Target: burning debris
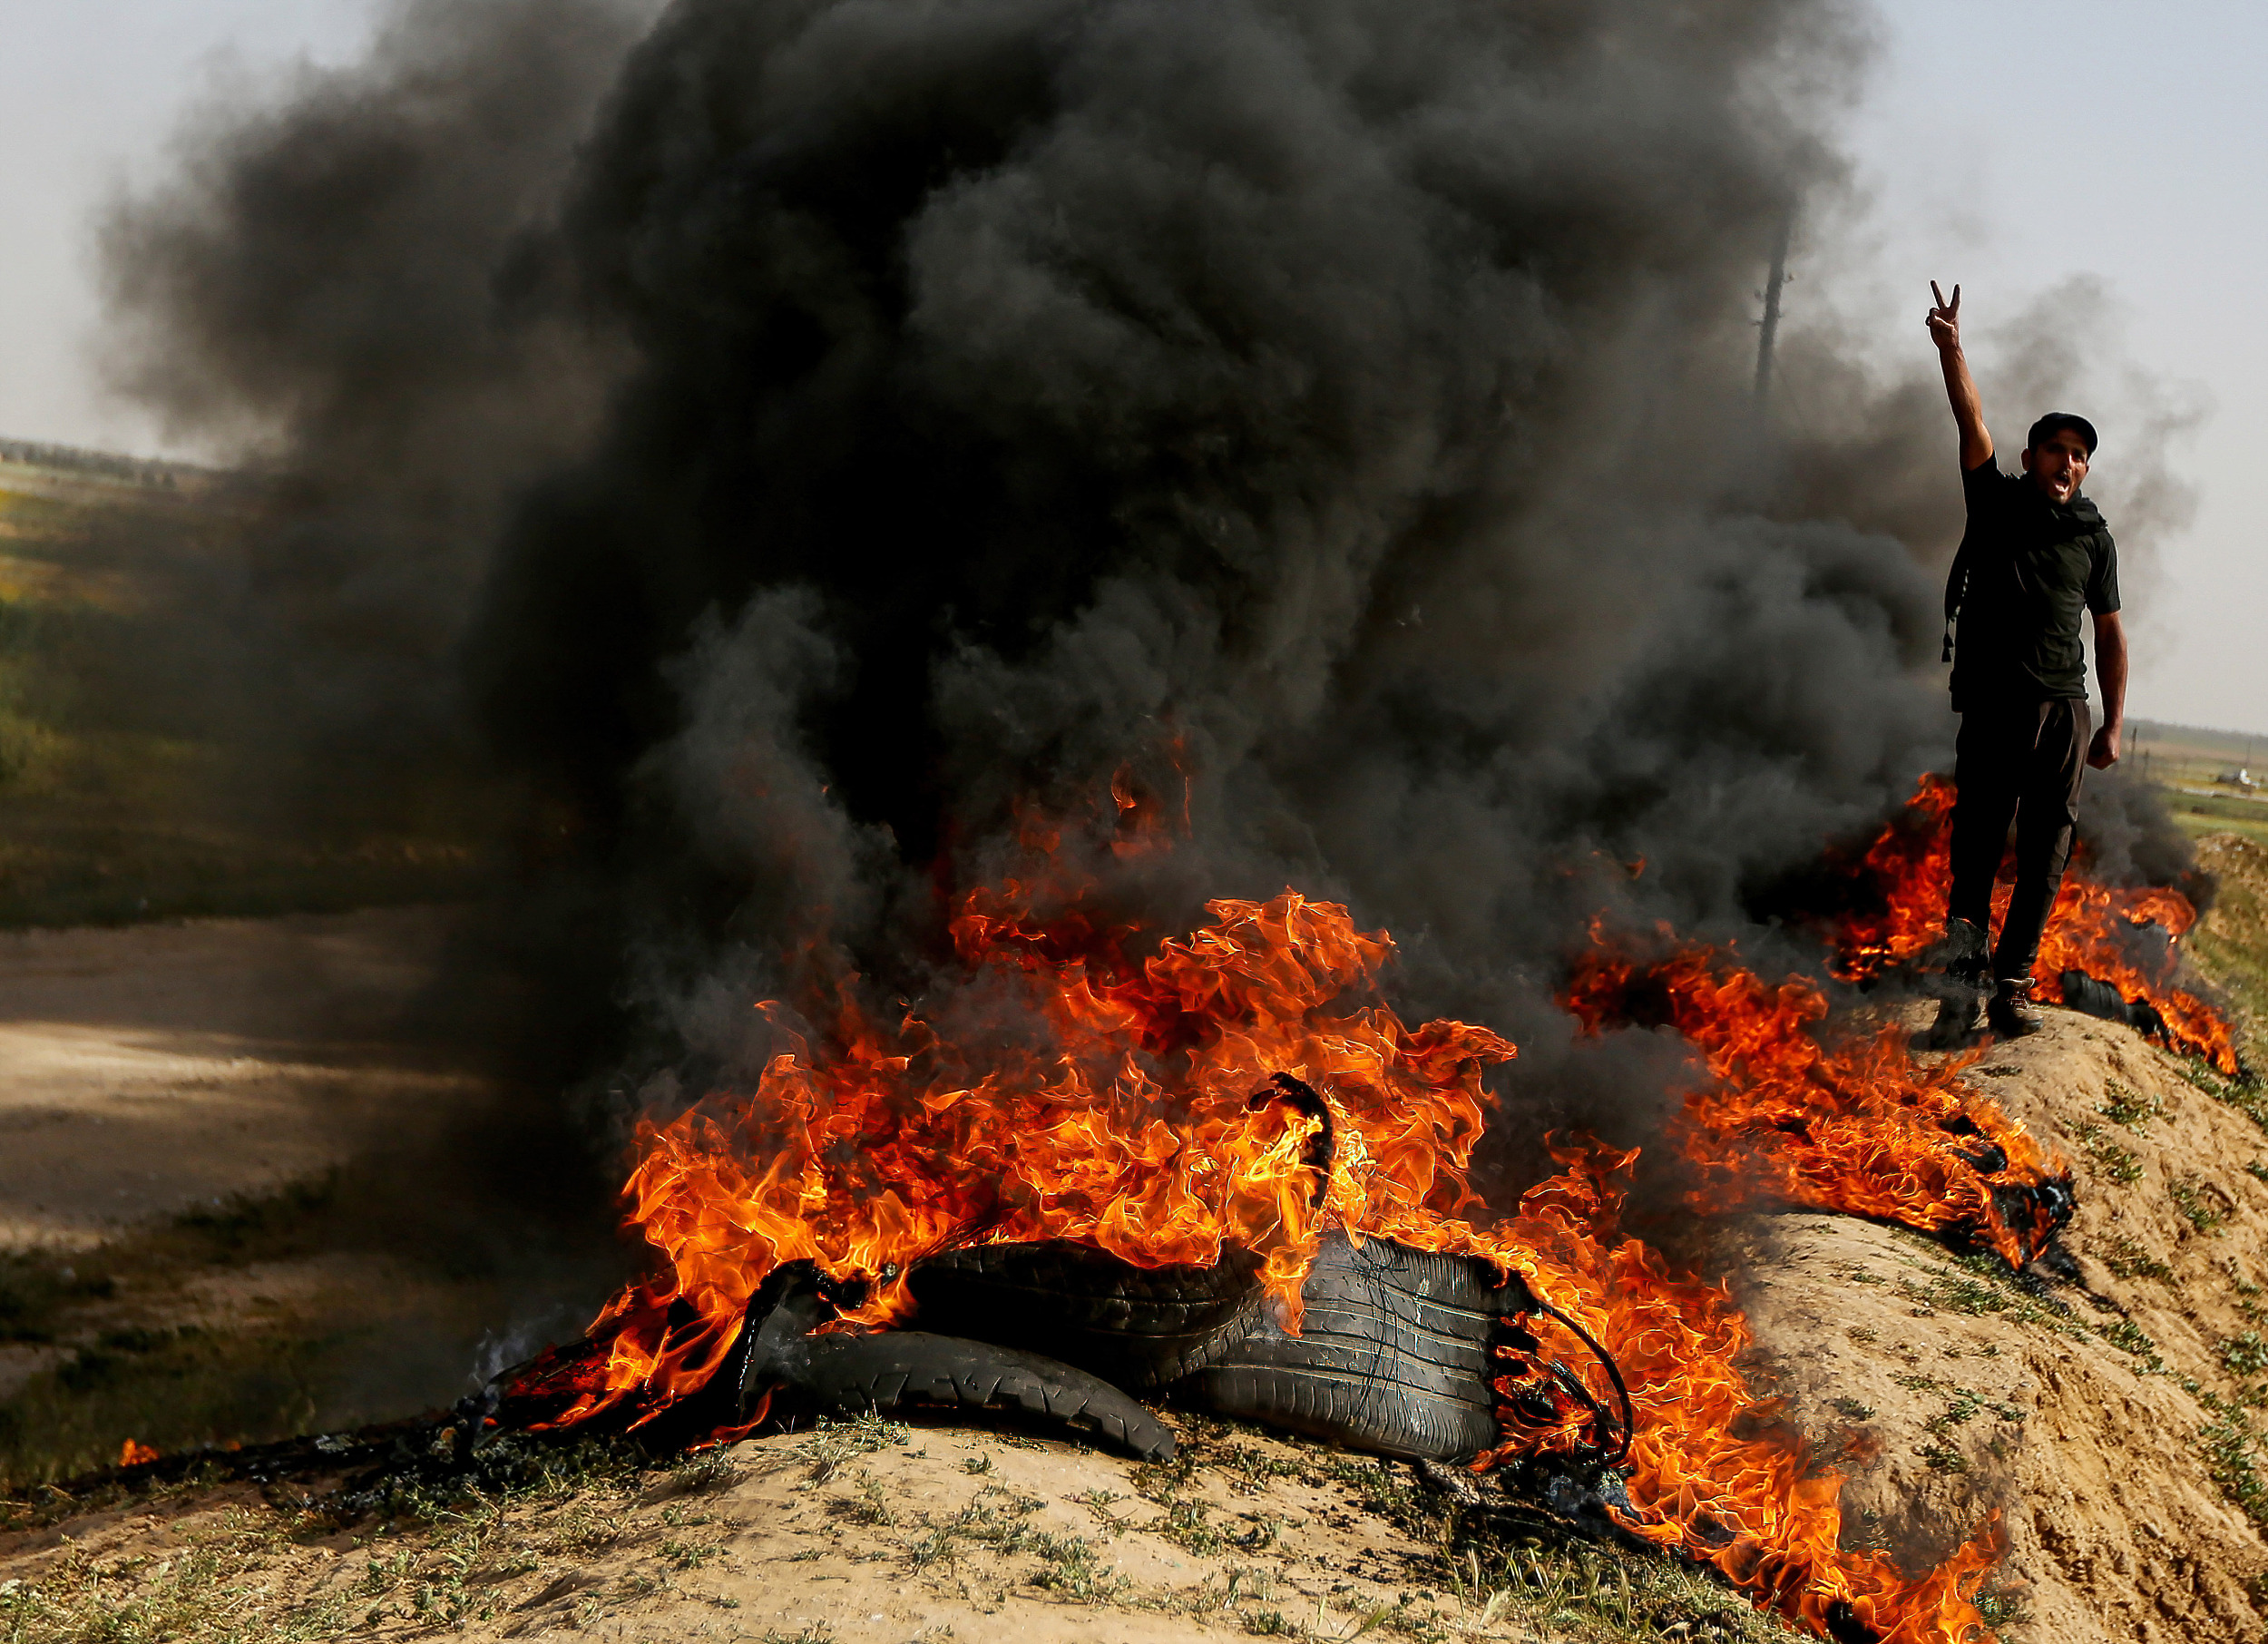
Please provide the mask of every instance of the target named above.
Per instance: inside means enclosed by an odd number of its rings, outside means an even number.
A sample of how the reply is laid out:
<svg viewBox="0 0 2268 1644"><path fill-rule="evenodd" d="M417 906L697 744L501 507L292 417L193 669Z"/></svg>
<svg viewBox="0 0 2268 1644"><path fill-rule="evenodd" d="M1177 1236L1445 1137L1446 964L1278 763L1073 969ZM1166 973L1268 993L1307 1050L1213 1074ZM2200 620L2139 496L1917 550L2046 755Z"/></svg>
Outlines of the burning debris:
<svg viewBox="0 0 2268 1644"><path fill-rule="evenodd" d="M1566 1001L1589 1031L1628 1023L1672 1025L1706 1057L1710 1078L1687 1096L1673 1140L1701 1173L1689 1199L1695 1209L1720 1212L1750 1204L1792 1204L1866 1216L1991 1248L2015 1267L2038 1257L2071 1213L2070 1169L2049 1161L2025 1129L1960 1080L1960 1060L1924 1066L1914 1062L1904 1026L1893 1024L1856 1039L1823 1026L1829 1004L1816 985L1794 978L1774 986L1717 951L1685 946L1659 963L1643 964L1599 947L1579 965Z"/></svg>
<svg viewBox="0 0 2268 1644"><path fill-rule="evenodd" d="M2036 969L2038 997L2127 1023L2182 1052L2201 1057L2227 1077L2240 1072L2234 1040L2226 1019L2206 1001L2175 983L2179 941L2196 923L2196 907L2179 891L2167 886L2113 887L2088 877L2083 845L2050 909ZM1950 816L1955 793L1950 781L1931 775L1861 855L1840 869L1848 907L1827 931L1836 952L1835 974L1846 981L1869 981L1916 965L1942 935L1950 876ZM2011 886L2006 872L1995 891L1995 917L2004 915Z"/></svg>
<svg viewBox="0 0 2268 1644"><path fill-rule="evenodd" d="M828 1017L773 1059L754 1091L640 1130L631 1217L665 1267L609 1304L585 1342L525 1366L504 1392L505 1420L540 1426L683 1422L732 1434L778 1414L930 1402L1022 1405L1150 1453L1169 1443L1111 1381L1393 1453L1597 1480L1598 1512L1620 1531L1713 1565L1756 1600L1833 1637L1967 1639L1979 1623L1970 1598L1999 1544L1991 1525L1939 1570L1910 1579L1885 1555L1843 1549L1835 1474L1818 1472L1737 1368L1750 1336L1725 1291L1676 1276L1657 1253L1619 1231L1620 1180L1637 1156L1572 1140L1555 1148L1559 1171L1498 1215L1473 1188L1471 1163L1491 1107L1481 1073L1514 1049L1488 1030L1450 1021L1408 1025L1374 993L1391 942L1292 890L1266 904L1217 901L1207 926L1138 960L1141 932L1102 918L1040 831L1024 876L965 894L952 925L962 991L1012 1002L1030 1037L953 1036L945 1010L876 1023L836 977ZM2021 1129L1943 1070L1918 1071L1888 1039L1829 1049L1809 1036L1824 1006L1815 989L1765 986L1699 949L1647 970L1602 956L1576 979L1569 1003L1588 1023L1641 1018L1649 993L1720 1076L1688 1105L1685 1140L1721 1207L1759 1200L1805 1203L1970 1234L2019 1262L2037 1253L2070 1206L2068 1186Z"/></svg>
<svg viewBox="0 0 2268 1644"><path fill-rule="evenodd" d="M1021 872L963 895L950 925L956 971L929 1005L877 1021L855 979L816 965L806 1013L764 1004L789 1035L753 1090L640 1128L630 1218L664 1265L608 1305L583 1342L526 1365L503 1391L507 1423L743 1433L766 1421L917 1403L1019 1407L1155 1455L1172 1443L1122 1386L1393 1454L1520 1476L1626 1534L1711 1564L1757 1600L1833 1637L1967 1640L1981 1624L1970 1600L2000 1546L1990 1522L1940 1569L1909 1579L1885 1555L1843 1549L1836 1478L1774 1424L1738 1365L1750 1336L1726 1292L1681 1277L1618 1225L1623 1178L1637 1157L1574 1138L1553 1145L1559 1170L1499 1214L1474 1187L1471 1161L1494 1105L1481 1075L1515 1049L1489 1030L1448 1020L1409 1025L1376 995L1393 945L1336 906L1288 890L1267 903L1215 901L1207 925L1141 958L1144 932L1105 915L1055 828L1026 821ZM1618 950L1598 927L1562 997L1583 1027L1673 1026L1706 1062L1670 1135L1696 1174L1688 1202L1702 1213L1781 1203L1865 1216L1989 1248L2015 1267L2041 1256L2075 1206L2069 1170L1960 1075L1970 1057L1918 1063L1901 1027L1839 1033L1817 984L1767 982L1722 951L1674 942L1654 959ZM1911 850L1910 817L1890 827L1865 860L1903 902L1943 851ZM1157 812L1118 783L1110 810L1119 856L1170 850ZM1883 867L1903 847L1924 867L1893 879ZM2054 953L2084 948L2087 938L2050 929ZM1910 932L1884 946L1911 956L1928 937ZM2110 905L2082 884L2071 907Z"/></svg>

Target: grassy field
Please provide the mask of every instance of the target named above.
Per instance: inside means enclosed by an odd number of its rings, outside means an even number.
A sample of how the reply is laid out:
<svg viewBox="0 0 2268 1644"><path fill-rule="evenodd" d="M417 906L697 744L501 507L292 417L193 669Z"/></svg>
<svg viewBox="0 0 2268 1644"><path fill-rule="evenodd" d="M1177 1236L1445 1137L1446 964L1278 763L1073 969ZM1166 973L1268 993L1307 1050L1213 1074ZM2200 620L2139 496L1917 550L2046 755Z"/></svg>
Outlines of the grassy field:
<svg viewBox="0 0 2268 1644"><path fill-rule="evenodd" d="M2220 833L2231 833L2268 845L2268 804L2235 797L2203 794L2170 788L2166 795L2168 806L2179 826L2194 837Z"/></svg>
<svg viewBox="0 0 2268 1644"><path fill-rule="evenodd" d="M29 1250L0 1256L0 1343L60 1349L59 1363L33 1375L0 1404L0 1485L14 1492L56 1476L87 1471L116 1460L122 1434L165 1445L254 1439L293 1433L318 1417L329 1333L272 1329L228 1330L168 1317L165 1302L186 1280L223 1268L288 1259L313 1249L328 1192L312 1186L181 1218L94 1251L69 1255Z"/></svg>
<svg viewBox="0 0 2268 1644"><path fill-rule="evenodd" d="M254 766L223 727L177 694L135 678L119 661L152 653L168 636L169 566L233 552L249 510L243 494L215 483L146 484L110 473L0 461L0 927L124 923L148 919L328 911L464 895L478 866L473 839L440 830L418 835L337 826L319 833L254 819L271 810L258 789L273 763Z"/></svg>
<svg viewBox="0 0 2268 1644"><path fill-rule="evenodd" d="M2233 1008L2240 1035L2241 1052L2254 1070L2268 1068L2268 840L2232 829L2205 835L2199 842L2199 861L2216 876L2217 890L2214 904L2186 942L2189 957L2220 989Z"/></svg>
<svg viewBox="0 0 2268 1644"><path fill-rule="evenodd" d="M2216 832L2228 832L2268 843L2268 783L2252 792L2221 778L2249 768L2256 781L2263 775L2251 762L2268 754L2268 737L2147 721L2136 721L2126 749L2130 768L2162 788L2177 822L2194 837Z"/></svg>

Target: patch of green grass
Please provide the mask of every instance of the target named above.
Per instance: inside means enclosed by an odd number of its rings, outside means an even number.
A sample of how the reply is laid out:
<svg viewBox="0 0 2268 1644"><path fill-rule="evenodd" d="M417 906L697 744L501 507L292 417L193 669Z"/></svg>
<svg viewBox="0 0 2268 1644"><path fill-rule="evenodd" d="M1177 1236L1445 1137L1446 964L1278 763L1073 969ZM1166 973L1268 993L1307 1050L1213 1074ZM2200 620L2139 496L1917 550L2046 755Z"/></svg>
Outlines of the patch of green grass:
<svg viewBox="0 0 2268 1644"><path fill-rule="evenodd" d="M1131 1522L1113 1511L1118 1505L1131 1499L1112 1491L1097 1488L1075 1493L1069 1499L1084 1507L1115 1537L1134 1527Z"/></svg>
<svg viewBox="0 0 2268 1644"><path fill-rule="evenodd" d="M1940 1433L1965 1424L1984 1408L1985 1403L1981 1395L1970 1389L1956 1388L1946 1410L1925 1424L1928 1430Z"/></svg>
<svg viewBox="0 0 2268 1644"><path fill-rule="evenodd" d="M142 1297L171 1298L189 1274L303 1256L336 1246L333 1185L321 1180L205 1206L88 1253L26 1252L0 1259L0 1338L54 1344L67 1355L0 1400L0 1486L21 1487L114 1463L127 1438L171 1451L200 1444L279 1438L341 1414L334 1391L346 1387L345 1363L376 1327L337 1320L311 1330L180 1328L132 1322Z"/></svg>
<svg viewBox="0 0 2268 1644"><path fill-rule="evenodd" d="M189 1524L187 1545L96 1556L71 1539L39 1573L0 1589L0 1639L64 1644L296 1644L397 1622L423 1633L494 1619L504 1599L500 1582L557 1558L581 1558L619 1538L629 1524L643 1475L636 1452L622 1442L504 1434L482 1447L474 1465L437 1477L408 1465L370 1488L314 1502L285 1492L279 1504L255 1500ZM360 1578L344 1588L299 1597L279 1569L299 1540L335 1533L347 1522L367 1526ZM78 1515L99 1508L195 1501L213 1481L193 1478L169 1483L149 1479L127 1491L113 1483L77 1496L54 1489L56 1512ZM648 1574L641 1583L658 1590L667 1580Z"/></svg>
<svg viewBox="0 0 2268 1644"><path fill-rule="evenodd" d="M115 821L52 814L55 807L24 807L0 833L0 928L59 928L213 917L266 917L464 900L478 893L487 881L484 865L470 846L413 840L351 840L336 846L243 836L131 819Z"/></svg>
<svg viewBox="0 0 2268 1644"><path fill-rule="evenodd" d="M726 1554L726 1549L715 1542L689 1541L677 1538L666 1538L660 1542L660 1551L663 1560L680 1571L696 1570Z"/></svg>
<svg viewBox="0 0 2268 1644"><path fill-rule="evenodd" d="M1303 1470L1299 1464L1282 1457L1267 1455L1255 1446L1231 1443L1221 1446L1214 1466L1230 1476L1231 1488L1248 1492L1261 1488L1270 1480L1299 1477Z"/></svg>
<svg viewBox="0 0 2268 1644"><path fill-rule="evenodd" d="M2163 1360L2153 1339L2129 1320L2123 1319L2107 1327L2098 1326L2095 1332L2102 1340L2141 1361L2146 1373L2161 1373L2164 1369Z"/></svg>
<svg viewBox="0 0 2268 1644"><path fill-rule="evenodd" d="M1948 1275L1924 1286L1901 1280L1900 1291L1926 1306L1979 1316L2000 1313L2022 1305L2025 1298L2009 1297L1996 1287L1964 1275Z"/></svg>
<svg viewBox="0 0 2268 1644"><path fill-rule="evenodd" d="M2214 907L2183 942L2189 959L2218 987L2228 1003L2249 1062L2255 1068L2268 1066L2268 1042L2261 1030L2268 1024L2268 856L2256 847L2268 842L2268 829L2260 825L2263 807L2248 804L2242 817L2230 817L2251 845L2205 843L2200 858L2216 872L2219 881ZM2268 1104L2257 1081L2251 1081L2230 1100L2268 1130ZM2189 796L2175 796L2176 811L2193 803Z"/></svg>
<svg viewBox="0 0 2268 1644"><path fill-rule="evenodd" d="M858 1523L871 1527L891 1527L898 1523L898 1517L882 1483L863 1470L852 1480L856 1498L846 1505L846 1514Z"/></svg>
<svg viewBox="0 0 2268 1644"><path fill-rule="evenodd" d="M617 1540L625 1519L620 1505L640 1484L650 1458L637 1445L620 1437L575 1434L492 1434L467 1464L428 1458L416 1466L397 1466L323 1510L333 1526L371 1518L388 1528L427 1529L461 1523L499 1505L534 1502L567 1504L552 1529L554 1549L584 1556Z"/></svg>
<svg viewBox="0 0 2268 1644"><path fill-rule="evenodd" d="M949 1519L937 1522L922 1514L923 1532L899 1545L915 1573L954 1561L958 1545L963 1541L1006 1554L1033 1551L1038 1533L1026 1521L1044 1504L1036 1498L1021 1496L999 1484L986 1484L968 1506Z"/></svg>
<svg viewBox="0 0 2268 1644"><path fill-rule="evenodd" d="M252 822L240 795L294 778L277 767L273 736L246 728L240 706L186 626L164 608L163 583L119 566L89 563L90 546L65 534L48 544L49 571L27 577L21 538L0 555L0 927L55 927L216 915L257 916L461 898L477 893L486 876L479 777L455 778L452 792L388 794L389 818L288 832ZM119 596L119 578L137 591Z"/></svg>
<svg viewBox="0 0 2268 1644"><path fill-rule="evenodd" d="M228 1515L220 1525L193 1531L189 1545L161 1556L100 1557L70 1541L34 1580L8 1583L0 1592L0 1638L49 1644L152 1644L188 1639L286 1644L337 1638L350 1626L351 1598L339 1596L308 1604L286 1600L256 1575L288 1540L283 1526L268 1516L240 1512Z"/></svg>
<svg viewBox="0 0 2268 1644"><path fill-rule="evenodd" d="M336 1199L336 1182L328 1178L292 1184L269 1194L240 1195L187 1210L170 1222L140 1230L90 1252L27 1251L0 1256L0 1339L49 1341L68 1331L73 1315L133 1288L171 1287L183 1271L284 1259L330 1248L335 1233L327 1219Z"/></svg>
<svg viewBox="0 0 2268 1644"><path fill-rule="evenodd" d="M2261 1435L2242 1406L2208 1393L2198 1396L2213 1419L2199 1433L2197 1441L2209 1473L2229 1501L2245 1513L2256 1526L2268 1530L2268 1479L2263 1479Z"/></svg>
<svg viewBox="0 0 2268 1644"><path fill-rule="evenodd" d="M2257 1077L2221 1084L2214 1092L2218 1100L2244 1113L2264 1131L2268 1131L2268 1085L2263 1085Z"/></svg>
<svg viewBox="0 0 2268 1644"><path fill-rule="evenodd" d="M1187 1612L1212 1621L1241 1603L1246 1621L1280 1612L1295 1635L1342 1640L1383 1635L1442 1644L1480 1629L1489 1636L1533 1634L1598 1643L1658 1644L1665 1637L1731 1644L1787 1644L1799 1636L1706 1571L1671 1559L1602 1547L1589 1535L1539 1511L1483 1512L1437 1492L1407 1465L1278 1437L1265 1453L1239 1443L1237 1425L1202 1416L1185 1419L1174 1460L1137 1470L1135 1486L1144 1499L1162 1507L1189 1502L1201 1480L1217 1480L1238 1492L1286 1479L1319 1502L1339 1492L1400 1530L1418 1550L1399 1576L1412 1587L1396 1604L1345 1610L1335 1597L1321 1627L1270 1600L1266 1571L1230 1569L1226 1592L1217 1585L1191 1599ZM1263 1516L1248 1532L1189 1512L1231 1548L1266 1546L1276 1527ZM1456 1607L1437 1609L1428 1602L1438 1592Z"/></svg>
<svg viewBox="0 0 2268 1644"><path fill-rule="evenodd" d="M2031 1619L2028 1599L2020 1587L1994 1585L1978 1592L1974 1600L1980 1614L1988 1626L1999 1629L2021 1626Z"/></svg>
<svg viewBox="0 0 2268 1644"><path fill-rule="evenodd" d="M2197 1233L2209 1236L2216 1235L2232 1214L2224 1203L2213 1202L2207 1196L2219 1192L2200 1178L2191 1174L2167 1182L2167 1193L2177 1210Z"/></svg>
<svg viewBox="0 0 2268 1644"><path fill-rule="evenodd" d="M789 1462L807 1466L807 1483L816 1486L826 1484L854 1458L909 1443L911 1430L906 1424L886 1420L869 1411L845 1421L821 1416L811 1434L784 1453Z"/></svg>
<svg viewBox="0 0 2268 1644"><path fill-rule="evenodd" d="M2113 1082L2107 1086L2107 1100L2095 1110L2102 1116L2138 1135L2143 1134L2148 1122L2164 1115L2163 1099L2155 1095L2146 1097L2124 1085Z"/></svg>
<svg viewBox="0 0 2268 1644"><path fill-rule="evenodd" d="M2268 818L2260 815L2263 807L2253 801L2232 798L2180 793L2168 795L2169 807L2176 823L2193 837L2222 832L2234 833L2257 843L2268 844Z"/></svg>
<svg viewBox="0 0 2268 1644"><path fill-rule="evenodd" d="M2073 1134L2081 1150L2095 1166L2098 1173L2116 1185L2128 1186L2139 1179L2143 1172L2138 1156L2132 1150L2111 1140L2101 1125L2090 1120L2078 1125Z"/></svg>
<svg viewBox="0 0 2268 1644"><path fill-rule="evenodd" d="M1998 1256L1982 1252L1950 1257L1939 1247L1921 1246L1911 1257L1900 1257L1919 1277L1901 1277L1895 1285L1900 1294L1925 1307L1977 1316L1998 1316L2011 1323L2034 1325L2068 1334L2071 1326L2023 1286Z"/></svg>
<svg viewBox="0 0 2268 1644"><path fill-rule="evenodd" d="M1032 1579L1034 1584L1075 1602L1093 1604L1107 1603L1123 1592L1130 1583L1099 1559L1095 1544L1084 1538L1033 1532L1027 1546L1041 1561L1041 1568Z"/></svg>
<svg viewBox="0 0 2268 1644"><path fill-rule="evenodd" d="M45 1252L0 1253L0 1341L44 1343L54 1340L58 1327L71 1310L115 1294L115 1278L93 1269L83 1271L73 1262Z"/></svg>
<svg viewBox="0 0 2268 1644"><path fill-rule="evenodd" d="M2224 1366L2234 1375L2247 1377L2268 1374L2268 1340L2256 1329L2223 1339L2219 1350Z"/></svg>
<svg viewBox="0 0 2268 1644"><path fill-rule="evenodd" d="M1228 1536L1209 1522L1211 1504L1200 1499L1192 1501L1170 1499L1164 1502L1165 1515L1149 1527L1153 1532L1201 1557L1217 1557L1230 1546Z"/></svg>
<svg viewBox="0 0 2268 1644"><path fill-rule="evenodd" d="M2187 1081L2216 1101L2247 1115L2263 1131L2268 1131L2268 1088L2255 1072L2235 1080L2226 1079L2215 1068L2200 1059L2188 1056L2175 1064Z"/></svg>
<svg viewBox="0 0 2268 1644"><path fill-rule="evenodd" d="M2117 1235L2105 1241L2100 1257L2114 1275L2124 1279L2146 1278L2163 1282L2171 1281L2173 1274L2169 1265L2153 1256L2130 1236Z"/></svg>
<svg viewBox="0 0 2268 1644"><path fill-rule="evenodd" d="M1931 1471L1951 1474L1963 1474L1969 1471L1969 1463L1965 1456L1953 1445L1941 1438L1918 1446L1914 1453Z"/></svg>
<svg viewBox="0 0 2268 1644"><path fill-rule="evenodd" d="M670 1485L674 1492L690 1494L706 1494L728 1487L741 1476L742 1470L724 1446L716 1445L689 1454L670 1471Z"/></svg>

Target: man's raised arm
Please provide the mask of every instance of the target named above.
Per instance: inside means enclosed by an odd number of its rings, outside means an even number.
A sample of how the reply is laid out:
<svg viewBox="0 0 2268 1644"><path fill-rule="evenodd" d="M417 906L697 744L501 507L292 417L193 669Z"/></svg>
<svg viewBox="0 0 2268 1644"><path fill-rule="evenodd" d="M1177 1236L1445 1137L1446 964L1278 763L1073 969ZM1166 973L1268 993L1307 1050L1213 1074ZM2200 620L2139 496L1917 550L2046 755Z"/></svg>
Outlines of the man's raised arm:
<svg viewBox="0 0 2268 1644"><path fill-rule="evenodd" d="M1970 472L1989 461L1994 454L1994 443L1984 424L1980 396L1962 349L1959 331L1960 287L1957 283L1949 303L1934 280L1931 283L1935 304L1927 316L1928 329L1939 351L1949 398L1960 434L1962 471Z"/></svg>

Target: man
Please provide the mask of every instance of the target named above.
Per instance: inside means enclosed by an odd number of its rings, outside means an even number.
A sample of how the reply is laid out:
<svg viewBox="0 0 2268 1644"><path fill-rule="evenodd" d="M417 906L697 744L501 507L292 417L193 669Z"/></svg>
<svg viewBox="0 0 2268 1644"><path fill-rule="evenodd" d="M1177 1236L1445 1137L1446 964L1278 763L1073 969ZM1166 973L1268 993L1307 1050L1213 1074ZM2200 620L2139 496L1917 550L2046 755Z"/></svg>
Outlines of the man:
<svg viewBox="0 0 2268 1644"><path fill-rule="evenodd" d="M2029 996L2041 935L2069 856L2084 766L2107 768L2118 759L2126 670L2114 541L2100 514L2080 492L2097 446L2096 429L2082 416L2051 412L2031 426L2019 476L2001 474L1960 338L1960 286L1949 302L1934 282L1927 326L1937 347L1959 435L1969 523L1946 590L1946 658L1952 661L1952 706L1960 714L1947 935L1938 955L1959 986L1942 1003L1935 1036L1946 1043L1986 1027L2006 1037L2031 1033L2044 1024ZM1993 885L2012 817L2017 826L2017 878L1999 942L1990 957L1990 999L1985 1003L1985 966ZM2079 616L2091 612L2104 721L2091 735Z"/></svg>

